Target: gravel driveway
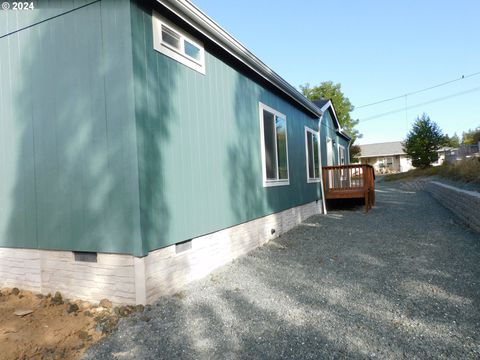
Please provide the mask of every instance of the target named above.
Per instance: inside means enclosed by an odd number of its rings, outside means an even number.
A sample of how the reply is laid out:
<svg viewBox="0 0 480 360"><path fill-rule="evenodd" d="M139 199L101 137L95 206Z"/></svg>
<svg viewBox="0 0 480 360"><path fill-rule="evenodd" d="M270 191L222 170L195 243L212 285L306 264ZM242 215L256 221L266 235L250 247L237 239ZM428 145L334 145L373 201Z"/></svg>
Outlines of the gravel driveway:
<svg viewBox="0 0 480 360"><path fill-rule="evenodd" d="M480 236L468 230L426 193L401 190L397 183L378 184L376 207L366 215L361 208L354 211L332 211L326 216L314 216L288 233L187 288L184 292L162 299L150 309L123 320L115 333L89 350L85 359L308 359L331 358L401 358L416 359L435 358L480 359Z"/></svg>

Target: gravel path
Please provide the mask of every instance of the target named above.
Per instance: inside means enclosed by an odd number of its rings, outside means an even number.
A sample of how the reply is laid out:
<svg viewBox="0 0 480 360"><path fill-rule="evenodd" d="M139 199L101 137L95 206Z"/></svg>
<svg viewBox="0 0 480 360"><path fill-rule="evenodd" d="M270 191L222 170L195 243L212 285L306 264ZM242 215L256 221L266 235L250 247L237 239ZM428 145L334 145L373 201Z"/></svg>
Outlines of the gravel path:
<svg viewBox="0 0 480 360"><path fill-rule="evenodd" d="M332 211L326 216L316 216L281 237L216 272L204 280L195 283L176 296L163 298L149 310L122 320L117 332L89 350L84 359L274 359L365 358L423 359L430 358L479 359L480 353L480 237L457 222L451 213L442 207L426 193L401 190L396 183L383 183L378 186L376 207L365 216L362 209L355 211Z"/></svg>

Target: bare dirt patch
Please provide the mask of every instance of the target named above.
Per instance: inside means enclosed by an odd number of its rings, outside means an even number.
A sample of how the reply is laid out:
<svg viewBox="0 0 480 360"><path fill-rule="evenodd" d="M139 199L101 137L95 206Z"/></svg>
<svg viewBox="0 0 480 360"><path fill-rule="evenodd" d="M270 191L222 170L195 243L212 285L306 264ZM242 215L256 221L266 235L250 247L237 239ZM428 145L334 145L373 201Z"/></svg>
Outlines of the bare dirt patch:
<svg viewBox="0 0 480 360"><path fill-rule="evenodd" d="M79 359L86 349L110 332L116 327L119 317L128 315L133 311L134 307L125 307L113 308L108 300L103 301L102 306L96 306L84 301L71 301L63 299L60 293L45 296L14 288L14 289L0 289L0 359Z"/></svg>

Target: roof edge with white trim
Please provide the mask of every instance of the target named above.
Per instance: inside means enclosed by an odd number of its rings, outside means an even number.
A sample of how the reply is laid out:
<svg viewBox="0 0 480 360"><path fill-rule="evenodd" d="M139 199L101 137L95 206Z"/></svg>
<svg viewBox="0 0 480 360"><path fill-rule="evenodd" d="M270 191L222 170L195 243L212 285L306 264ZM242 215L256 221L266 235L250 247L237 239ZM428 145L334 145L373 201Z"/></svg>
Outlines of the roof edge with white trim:
<svg viewBox="0 0 480 360"><path fill-rule="evenodd" d="M329 101L321 108L322 113L323 113L329 109L327 108L331 108L334 116L334 121L336 122L338 129L338 133L343 136L349 141L353 140L352 139L351 136L346 133L338 120L335 109L331 100L327 100Z"/></svg>
<svg viewBox="0 0 480 360"><path fill-rule="evenodd" d="M222 28L192 3L186 0L156 0L161 4L212 41L246 65L293 100L299 105L312 114L318 117L322 115L321 109L314 104L290 84L271 69L231 35Z"/></svg>

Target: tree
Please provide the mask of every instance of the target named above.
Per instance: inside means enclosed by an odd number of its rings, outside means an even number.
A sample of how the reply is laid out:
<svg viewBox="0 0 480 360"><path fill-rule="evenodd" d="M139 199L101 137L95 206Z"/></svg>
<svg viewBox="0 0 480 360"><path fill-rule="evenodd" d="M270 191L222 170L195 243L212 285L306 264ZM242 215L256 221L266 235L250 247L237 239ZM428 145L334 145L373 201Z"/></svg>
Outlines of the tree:
<svg viewBox="0 0 480 360"><path fill-rule="evenodd" d="M313 101L315 100L324 99L330 100L333 104L339 122L343 129L349 134L352 139L350 146L350 161L352 162L356 160L356 156L359 154L360 150L359 146L354 144L355 140L362 137L359 131L354 127L359 124L359 119L352 119L351 114L354 108L349 99L345 96L341 90L341 84L335 84L331 81L323 82L320 85L312 87L307 83L304 85L300 85L300 89L304 96Z"/></svg>
<svg viewBox="0 0 480 360"><path fill-rule="evenodd" d="M447 147L458 148L460 145L460 140L457 134L455 132L454 135L451 137L450 138L447 133L442 140L442 144L440 145Z"/></svg>
<svg viewBox="0 0 480 360"><path fill-rule="evenodd" d="M463 141L461 141L465 144L470 145L478 144L476 143L480 142L480 127L475 128L477 129L467 131L462 134Z"/></svg>
<svg viewBox="0 0 480 360"><path fill-rule="evenodd" d="M412 158L412 165L415 167L425 168L430 166L434 162L438 160L438 155L437 150L441 147L444 137L441 130L437 124L430 120L429 116L424 113L422 116L417 118L406 138L404 142L404 150L408 157Z"/></svg>
<svg viewBox="0 0 480 360"><path fill-rule="evenodd" d="M350 145L349 153L350 161L351 163L358 162L359 159L357 158L359 157L361 153L361 149L359 145L353 143L353 139Z"/></svg>

